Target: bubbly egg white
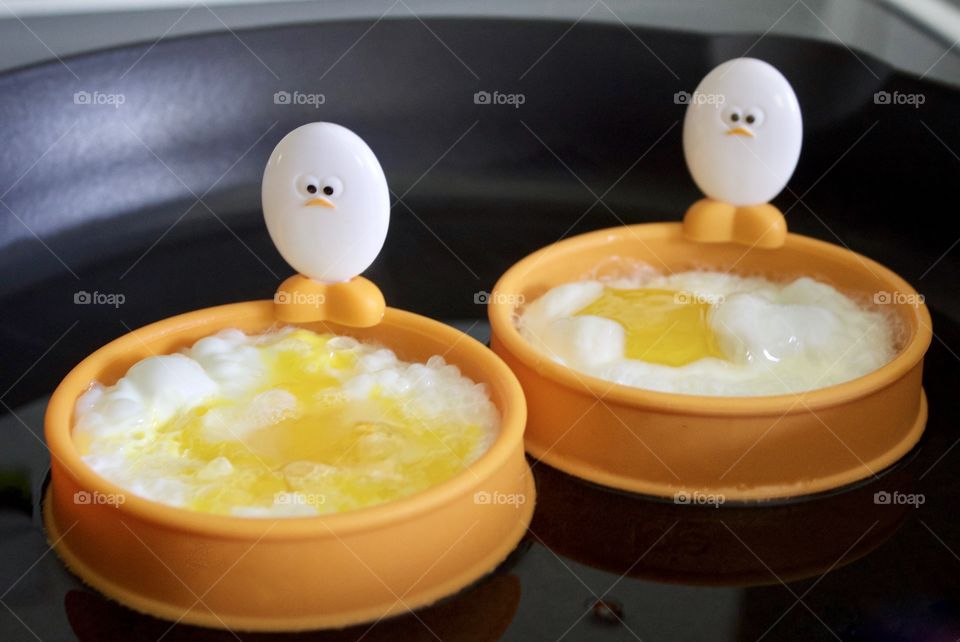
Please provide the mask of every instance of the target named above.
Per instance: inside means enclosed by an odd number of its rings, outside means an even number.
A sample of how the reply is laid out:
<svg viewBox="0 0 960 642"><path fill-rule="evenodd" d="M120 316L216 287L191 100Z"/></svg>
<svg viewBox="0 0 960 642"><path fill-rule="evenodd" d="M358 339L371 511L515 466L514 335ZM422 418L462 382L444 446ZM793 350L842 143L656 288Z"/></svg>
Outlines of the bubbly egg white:
<svg viewBox="0 0 960 642"><path fill-rule="evenodd" d="M476 384L436 355L423 364L400 361L390 349L346 337L289 328L251 337L238 330L226 330L200 340L180 353L151 357L138 362L113 386L94 385L77 401L73 437L85 462L102 476L136 495L174 506L206 512L255 517L311 515L349 510L395 499L443 481L469 465L489 447L499 426L499 415L483 384Z"/></svg>
<svg viewBox="0 0 960 642"><path fill-rule="evenodd" d="M736 396L784 394L820 388L848 381L878 369L895 357L898 328L894 320L881 311L861 305L829 285L804 277L789 283L776 283L760 277L745 277L710 271L690 271L666 275L643 272L633 277L607 281L589 280L557 286L523 308L515 323L523 337L554 360L576 370L613 382L649 390L702 395ZM621 289L652 288L674 291L681 301L695 301L709 304L707 322L721 353L675 367L625 356L626 330L617 320L580 312L599 299L606 288Z"/></svg>

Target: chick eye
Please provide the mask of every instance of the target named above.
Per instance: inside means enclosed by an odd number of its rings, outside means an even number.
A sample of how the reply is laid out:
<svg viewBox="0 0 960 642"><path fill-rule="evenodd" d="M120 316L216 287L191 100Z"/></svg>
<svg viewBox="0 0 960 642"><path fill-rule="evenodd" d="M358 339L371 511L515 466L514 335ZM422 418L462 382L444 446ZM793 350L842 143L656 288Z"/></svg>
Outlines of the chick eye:
<svg viewBox="0 0 960 642"><path fill-rule="evenodd" d="M743 111L738 107L734 106L730 106L723 111L722 115L722 119L726 122L732 125L738 125L743 119Z"/></svg>
<svg viewBox="0 0 960 642"><path fill-rule="evenodd" d="M320 189L321 185L321 181L314 176L308 175L302 175L297 177L296 182L296 189L303 194L312 195L316 194Z"/></svg>
<svg viewBox="0 0 960 642"><path fill-rule="evenodd" d="M755 107L748 110L745 115L745 122L754 127L758 127L763 124L765 117L764 112L760 109Z"/></svg>
<svg viewBox="0 0 960 642"><path fill-rule="evenodd" d="M321 190L326 196L335 197L341 195L343 191L343 183L337 176L330 176L323 179L321 183Z"/></svg>

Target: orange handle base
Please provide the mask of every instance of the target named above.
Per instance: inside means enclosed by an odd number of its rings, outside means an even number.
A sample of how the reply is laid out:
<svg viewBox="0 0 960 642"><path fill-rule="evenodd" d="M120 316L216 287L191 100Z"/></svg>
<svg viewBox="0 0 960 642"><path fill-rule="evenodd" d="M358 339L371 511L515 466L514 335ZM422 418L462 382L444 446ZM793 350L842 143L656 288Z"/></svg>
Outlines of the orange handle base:
<svg viewBox="0 0 960 642"><path fill-rule="evenodd" d="M749 206L738 206L708 198L697 201L689 208L684 216L683 227L685 237L692 241L709 243L732 242L753 247L772 249L782 247L786 241L787 229L785 218L779 209L769 203Z"/></svg>
<svg viewBox="0 0 960 642"><path fill-rule="evenodd" d="M298 273L284 281L275 293L274 302L274 312L277 320L288 323L303 323L327 321L350 327L363 328L378 325L383 318L386 307L384 296L377 286L366 278L358 276L346 282L329 284L318 282Z"/></svg>

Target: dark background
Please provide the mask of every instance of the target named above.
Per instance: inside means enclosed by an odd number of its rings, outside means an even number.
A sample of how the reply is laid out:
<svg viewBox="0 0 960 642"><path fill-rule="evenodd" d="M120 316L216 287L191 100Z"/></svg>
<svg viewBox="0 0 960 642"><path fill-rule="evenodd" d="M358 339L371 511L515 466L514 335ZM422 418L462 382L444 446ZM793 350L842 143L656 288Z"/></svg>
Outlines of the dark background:
<svg viewBox="0 0 960 642"><path fill-rule="evenodd" d="M687 509L594 489L537 465L541 502L528 540L496 576L421 616L383 624L365 638L486 639L505 630L508 639L771 639L956 640L960 635L960 529L952 512L960 490L956 444L958 339L956 186L960 168L960 96L954 88L900 73L880 61L839 44L755 33L715 36L612 25L561 22L408 18L304 25L201 36L85 55L0 75L0 399L9 478L0 569L2 639L139 639L157 639L168 626L109 604L71 578L51 553L30 567L46 548L36 517L38 485L45 471L41 416L44 398L75 363L108 340L169 315L217 304L269 296L290 272L267 237L259 206L259 179L270 150L288 130L315 119L343 123L365 138L381 160L396 201L386 248L366 275L381 286L389 304L484 332L485 308L473 302L519 257L565 236L624 223L677 219L699 195L682 162L679 90L691 91L710 67L746 52L777 65L795 87L805 118L804 146L797 172L777 201L792 229L866 254L898 272L928 298L936 333L924 379L932 410L927 435L910 459L870 485L827 498L768 508ZM923 492L921 508L876 507L871 498L876 489ZM276 91L324 94L321 107L274 104ZM522 106L474 104L475 91L523 94ZM122 94L120 106L74 104L74 93ZM121 306L74 304L77 292L123 295ZM875 103L877 91L923 96L920 107ZM163 639L201 639L206 633L180 626ZM362 627L338 639L357 639Z"/></svg>

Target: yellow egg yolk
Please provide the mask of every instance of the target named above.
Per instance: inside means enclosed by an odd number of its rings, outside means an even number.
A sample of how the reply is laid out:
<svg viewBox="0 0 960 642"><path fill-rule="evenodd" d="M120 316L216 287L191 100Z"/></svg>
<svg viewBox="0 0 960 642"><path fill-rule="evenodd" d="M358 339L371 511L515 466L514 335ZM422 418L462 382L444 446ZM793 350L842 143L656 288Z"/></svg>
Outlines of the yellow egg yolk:
<svg viewBox="0 0 960 642"><path fill-rule="evenodd" d="M625 357L657 364L679 367L706 357L726 358L719 347L715 334L709 324L710 303L697 300L694 296L670 290L649 288L629 289L605 288L600 297L578 312L576 316L591 315L617 321L624 329L626 334Z"/></svg>
<svg viewBox="0 0 960 642"><path fill-rule="evenodd" d="M186 508L208 513L229 514L234 508L272 506L280 494L295 493L321 513L341 512L395 499L440 483L464 469L481 449L490 431L483 426L463 422L456 417L426 419L417 412L417 399L385 395L375 387L365 399L347 399L338 375L349 376L357 365L357 356L348 351L331 349L326 345L333 337L296 329L287 336L295 347L262 351L267 374L261 385L239 398L214 398L157 427L157 438L146 444L141 456L159 452L179 456L193 463L189 468L169 471L171 476L187 482L195 490ZM269 423L252 431L231 433L230 417L243 418L256 396L278 390L287 400L291 394L297 404L271 409ZM212 440L211 427L220 438Z"/></svg>

